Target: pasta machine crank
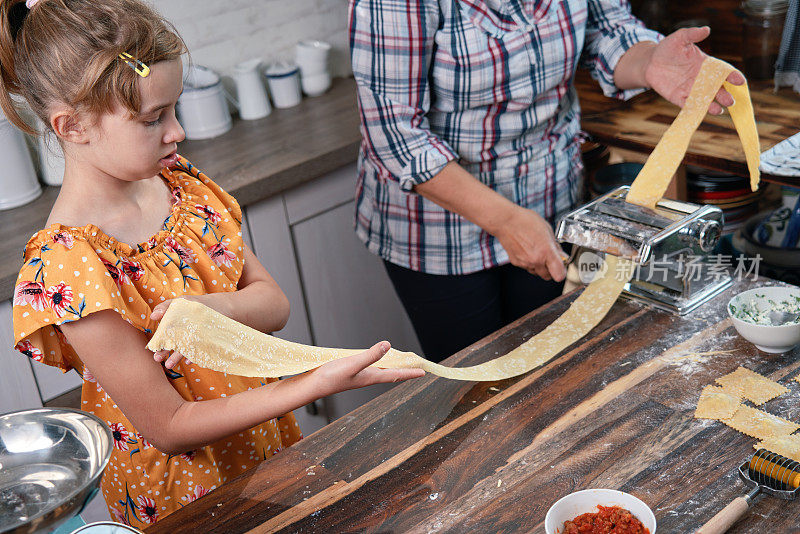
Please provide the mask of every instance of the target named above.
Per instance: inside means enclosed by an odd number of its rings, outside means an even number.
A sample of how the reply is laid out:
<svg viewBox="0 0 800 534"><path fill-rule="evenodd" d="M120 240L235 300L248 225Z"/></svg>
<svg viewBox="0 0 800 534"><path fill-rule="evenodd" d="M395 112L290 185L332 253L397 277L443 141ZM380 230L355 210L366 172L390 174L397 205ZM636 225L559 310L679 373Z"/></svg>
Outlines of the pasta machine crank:
<svg viewBox="0 0 800 534"><path fill-rule="evenodd" d="M623 291L623 297L644 302L664 310L680 315L687 314L732 285L732 279L727 270L709 262L709 255L719 241L723 223L723 212L715 206L694 204L666 199L660 200L654 210L624 201L630 187L622 186L569 213L560 219L556 229L556 239L590 250L626 258L637 264L636 272Z"/></svg>

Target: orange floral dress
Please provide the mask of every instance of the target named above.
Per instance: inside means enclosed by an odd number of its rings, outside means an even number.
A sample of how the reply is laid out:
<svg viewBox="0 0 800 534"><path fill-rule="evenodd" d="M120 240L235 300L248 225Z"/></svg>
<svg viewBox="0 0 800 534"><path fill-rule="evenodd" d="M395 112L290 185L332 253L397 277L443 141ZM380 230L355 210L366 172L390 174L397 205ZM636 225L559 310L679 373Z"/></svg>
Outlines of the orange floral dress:
<svg viewBox="0 0 800 534"><path fill-rule="evenodd" d="M103 419L113 431L114 448L101 485L112 519L143 528L203 495L302 438L292 412L205 447L172 456L158 451L137 431L80 360L57 326L100 310L113 309L129 323L150 336L157 325L148 318L154 306L169 298L235 290L243 267L241 211L236 201L182 157L177 165L160 173L174 196L172 210L161 230L147 242L132 246L112 239L95 226L69 227L56 224L35 234L26 245L23 265L15 287L13 314L16 349L37 361L82 374L82 409ZM164 370L169 381L184 399L198 401L230 395L276 380L246 378L208 370L184 360L172 370Z"/></svg>

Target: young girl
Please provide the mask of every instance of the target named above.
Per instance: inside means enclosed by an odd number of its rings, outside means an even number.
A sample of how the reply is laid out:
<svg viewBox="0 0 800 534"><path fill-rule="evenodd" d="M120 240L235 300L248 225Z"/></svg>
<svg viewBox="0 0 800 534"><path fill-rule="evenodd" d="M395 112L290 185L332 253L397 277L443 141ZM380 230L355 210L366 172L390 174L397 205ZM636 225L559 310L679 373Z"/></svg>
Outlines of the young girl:
<svg viewBox="0 0 800 534"><path fill-rule="evenodd" d="M152 523L302 438L291 411L320 397L352 388L422 376L422 371L367 368L388 350L388 342L379 343L364 353L324 365L314 371L283 380L242 378L202 369L174 354L161 366L166 354L152 354L144 347L172 298L194 298L237 320L265 332L280 330L288 318L289 305L281 290L242 240L240 207L232 197L175 152L185 134L175 118L175 106L182 89L181 55L185 46L173 29L146 5L137 0L0 0L0 103L7 117L24 131L32 132L19 115L10 95L21 95L40 119L57 134L67 161L62 188L45 227L29 240L14 295L14 325L16 348L35 360L67 370L74 369L83 375L82 408L108 422L114 437L114 450L101 486L113 519L139 526Z"/></svg>

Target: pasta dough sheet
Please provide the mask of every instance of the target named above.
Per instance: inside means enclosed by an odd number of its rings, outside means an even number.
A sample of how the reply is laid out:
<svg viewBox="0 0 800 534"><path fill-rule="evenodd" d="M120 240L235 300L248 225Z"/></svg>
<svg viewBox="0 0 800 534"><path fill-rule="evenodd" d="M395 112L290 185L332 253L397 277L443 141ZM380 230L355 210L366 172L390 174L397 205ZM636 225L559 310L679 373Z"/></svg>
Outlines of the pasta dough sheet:
<svg viewBox="0 0 800 534"><path fill-rule="evenodd" d="M746 398L758 406L772 399L789 391L786 387L744 367L739 367L733 372L718 378L715 381L726 391L734 395Z"/></svg>
<svg viewBox="0 0 800 534"><path fill-rule="evenodd" d="M169 307L148 345L149 350L177 350L200 366L222 372L251 377L292 375L310 370L330 361L358 353L362 349L342 349L315 347L291 342L268 335L241 324L199 303L177 298ZM580 297L574 301L568 310L540 333L507 354L479 365L460 368L447 367L424 359L412 352L404 352L392 349L373 366L385 368L419 368L442 377L461 380L494 381L517 376L543 364L590 331L609 310L632 275L633 263L611 256L607 260L607 269L605 275L588 286Z"/></svg>
<svg viewBox="0 0 800 534"><path fill-rule="evenodd" d="M731 418L734 415L741 404L741 398L727 392L722 388L709 385L703 389L695 411L694 417L706 419L723 420Z"/></svg>
<svg viewBox="0 0 800 534"><path fill-rule="evenodd" d="M738 408L733 418L721 421L732 428L749 436L762 440L767 440L789 435L800 428L800 425L760 410L743 405Z"/></svg>
<svg viewBox="0 0 800 534"><path fill-rule="evenodd" d="M747 85L735 86L725 81L728 75L735 70L732 66L718 59L709 57L704 62L684 106L660 140L632 185L626 199L629 202L653 208L662 197L685 154L692 136L705 116L708 108L720 87L724 85L734 98L735 102L728 109L744 149L750 175L750 184L753 191L757 190L760 177L759 165L760 159L760 146L750 97Z"/></svg>
<svg viewBox="0 0 800 534"><path fill-rule="evenodd" d="M756 450L763 448L769 451L786 457L796 461L800 462L800 435L793 434L764 440L757 443L754 447Z"/></svg>
<svg viewBox="0 0 800 534"><path fill-rule="evenodd" d="M269 336L234 321L198 303L178 299L171 304L148 345L149 350L178 350L199 365L215 370L246 376L279 376L295 374L314 368L334 359L354 354L361 349L339 349L305 346ZM633 263L607 254L606 260L608 268L604 274L590 284L564 314L540 333L507 354L479 365L461 368L452 368L428 361L413 353L391 350L375 365L386 368L419 368L442 377L461 380L492 381L517 376L545 363L585 335L602 320L632 276ZM645 206L653 206L661 199L686 151L691 136L706 114L708 106L726 77L734 69L725 63L713 58L706 58L694 83L685 106L659 142L631 188L627 200ZM754 189L758 182L758 140L747 88L730 86L737 103L729 108L744 146L751 172L751 184Z"/></svg>

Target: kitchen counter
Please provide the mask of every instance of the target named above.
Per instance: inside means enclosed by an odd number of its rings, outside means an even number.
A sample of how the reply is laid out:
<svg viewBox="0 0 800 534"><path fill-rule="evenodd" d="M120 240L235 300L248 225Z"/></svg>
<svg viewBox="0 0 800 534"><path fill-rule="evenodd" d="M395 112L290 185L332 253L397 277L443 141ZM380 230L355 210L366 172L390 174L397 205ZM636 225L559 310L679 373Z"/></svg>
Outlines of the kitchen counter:
<svg viewBox="0 0 800 534"><path fill-rule="evenodd" d="M147 534L193 531L209 533L323 532L543 532L542 522L550 505L569 492L592 487L616 488L636 495L653 509L660 533L691 532L746 490L735 469L753 454L754 440L719 423L692 418L701 388L742 365L787 385L791 391L761 408L793 420L800 418L800 385L791 380L800 368L800 349L779 356L762 353L736 334L724 309L731 295L766 282L742 281L690 315L681 318L621 299L591 333L544 366L523 376L494 383L457 382L431 376L398 386L147 529ZM572 292L447 359L447 364L462 366L487 361L519 345L559 316L577 295ZM800 506L764 496L730 532L789 532L800 523ZM699 351L734 351L702 356Z"/></svg>
<svg viewBox="0 0 800 534"><path fill-rule="evenodd" d="M185 141L179 145L179 152L234 196L244 207L304 183L356 160L360 140L359 123L353 79L335 79L331 89L323 95L315 98L304 98L298 106L286 109L274 109L270 115L262 119L251 121L234 120L232 130L214 139L198 141ZM0 226L5 232L0 244L0 301L12 298L24 246L33 234L44 226L59 191L59 187L45 187L42 195L34 201L21 207L0 212Z"/></svg>

